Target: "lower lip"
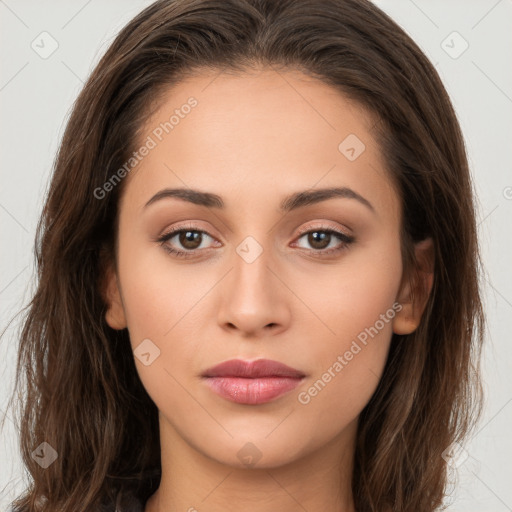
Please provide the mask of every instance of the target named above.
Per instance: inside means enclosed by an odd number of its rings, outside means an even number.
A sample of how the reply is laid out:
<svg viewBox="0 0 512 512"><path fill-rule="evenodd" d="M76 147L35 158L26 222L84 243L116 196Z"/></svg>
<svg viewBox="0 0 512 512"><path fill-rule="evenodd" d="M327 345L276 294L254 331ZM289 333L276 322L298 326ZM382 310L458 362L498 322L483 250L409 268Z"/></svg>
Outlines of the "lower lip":
<svg viewBox="0 0 512 512"><path fill-rule="evenodd" d="M255 405L266 403L290 391L298 386L303 378L279 377L253 378L223 377L209 377L205 379L207 383L213 391L226 399L236 403L242 404Z"/></svg>

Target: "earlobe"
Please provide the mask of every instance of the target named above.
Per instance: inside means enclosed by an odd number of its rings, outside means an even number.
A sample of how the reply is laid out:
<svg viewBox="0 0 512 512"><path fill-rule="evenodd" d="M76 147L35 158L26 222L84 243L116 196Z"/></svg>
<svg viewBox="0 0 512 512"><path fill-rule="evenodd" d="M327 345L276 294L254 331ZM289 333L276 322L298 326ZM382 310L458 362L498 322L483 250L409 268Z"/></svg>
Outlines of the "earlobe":
<svg viewBox="0 0 512 512"><path fill-rule="evenodd" d="M117 274L113 269L109 268L106 273L104 298L107 305L105 316L106 323L113 329L120 330L126 328L127 326L126 318L119 288Z"/></svg>
<svg viewBox="0 0 512 512"><path fill-rule="evenodd" d="M415 253L417 265L412 273L413 277L405 280L402 284L397 300L402 307L395 316L393 320L393 333L402 335L409 334L415 331L419 325L425 308L433 286L434 270L434 245L431 238L428 238L415 245Z"/></svg>
<svg viewBox="0 0 512 512"><path fill-rule="evenodd" d="M402 308L395 316L393 320L393 333L403 335L409 334L415 331L419 324L419 322L413 311L413 305L411 302L405 303L401 302Z"/></svg>

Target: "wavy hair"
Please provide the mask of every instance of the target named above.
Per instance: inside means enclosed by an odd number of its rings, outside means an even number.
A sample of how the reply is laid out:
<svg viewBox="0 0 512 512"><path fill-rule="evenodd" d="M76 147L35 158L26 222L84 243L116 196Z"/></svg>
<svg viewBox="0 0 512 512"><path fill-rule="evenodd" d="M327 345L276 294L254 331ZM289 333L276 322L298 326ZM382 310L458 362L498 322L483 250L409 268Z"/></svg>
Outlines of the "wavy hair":
<svg viewBox="0 0 512 512"><path fill-rule="evenodd" d="M123 181L100 200L94 195L132 155L143 126L170 86L202 70L242 73L264 66L279 70L295 69L324 82L372 113L378 121L374 131L390 176L398 189L402 208L401 244L405 271L411 275L415 267L413 243L432 236L435 254L434 283L419 328L410 335L394 335L380 384L359 418L352 486L357 512L430 512L442 506L447 486L447 464L442 454L452 443L464 441L481 412L482 396L479 363L485 325L479 280L481 263L475 217L475 197L463 138L452 104L435 68L408 35L392 19L367 0L158 0L143 10L121 30L91 74L75 102L54 163L53 173L35 239L37 288L23 315L16 374L17 408L22 459L30 475L30 485L14 503L15 512L87 512L110 506L122 491L146 500L159 484L160 454L157 409L138 378L127 330L113 331L105 321L106 305L101 287L106 265L114 260L118 207ZM30 454L45 440L60 456L44 470Z"/></svg>

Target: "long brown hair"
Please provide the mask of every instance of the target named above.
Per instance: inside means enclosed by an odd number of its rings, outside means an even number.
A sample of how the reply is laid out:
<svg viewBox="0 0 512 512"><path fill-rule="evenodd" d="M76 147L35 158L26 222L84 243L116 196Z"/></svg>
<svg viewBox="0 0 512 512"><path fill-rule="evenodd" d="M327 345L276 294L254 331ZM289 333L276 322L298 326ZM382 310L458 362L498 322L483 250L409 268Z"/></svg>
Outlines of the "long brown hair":
<svg viewBox="0 0 512 512"><path fill-rule="evenodd" d="M192 72L204 69L242 73L258 66L299 70L328 84L374 114L379 121L374 130L389 172L398 188L402 205L402 253L407 274L415 268L413 244L427 237L433 238L435 251L434 284L420 326L412 335L394 335L384 373L375 394L360 415L352 485L357 511L429 512L441 506L446 488L447 466L443 452L453 443L463 441L481 411L481 390L478 367L484 327L479 281L480 259L475 221L474 196L463 139L452 105L434 67L406 33L368 0L160 0L147 7L122 29L90 76L73 107L55 163L53 175L36 236L37 289L26 311L21 329L16 384L25 399L18 406L22 457L31 477L31 485L15 503L16 512L55 511L91 511L111 502L121 488L144 500L158 487L160 456L157 409L138 379L127 330L115 331L107 326L101 284L106 264L114 258L118 203L124 182L111 188L102 199L95 194L132 155L142 126L161 99L162 92ZM31 455L44 440L59 454L54 463L44 470Z"/></svg>

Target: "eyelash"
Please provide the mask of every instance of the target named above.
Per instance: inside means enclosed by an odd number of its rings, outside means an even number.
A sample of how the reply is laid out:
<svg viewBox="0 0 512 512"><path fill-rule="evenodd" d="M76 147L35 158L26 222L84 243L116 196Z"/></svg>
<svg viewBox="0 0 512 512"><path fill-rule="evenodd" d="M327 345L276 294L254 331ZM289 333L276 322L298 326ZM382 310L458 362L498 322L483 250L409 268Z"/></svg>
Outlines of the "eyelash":
<svg viewBox="0 0 512 512"><path fill-rule="evenodd" d="M314 250L316 249L307 250L307 252L314 253L320 257L328 256L345 250L355 241L355 237L346 234L340 231L335 230L329 227L322 226L310 229L300 232L298 236L298 240L305 235L316 232L325 233L333 235L340 239L342 243L341 247L328 249ZM197 228L197 226L191 225L186 226L182 226L179 228L164 234L155 240L160 243L166 252L174 256L181 258L187 258L194 257L196 252L198 249L183 251L172 248L166 243L175 236L183 232L191 231L205 234L212 238L206 231Z"/></svg>

